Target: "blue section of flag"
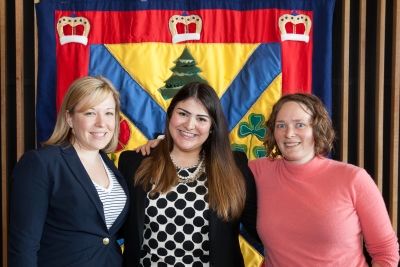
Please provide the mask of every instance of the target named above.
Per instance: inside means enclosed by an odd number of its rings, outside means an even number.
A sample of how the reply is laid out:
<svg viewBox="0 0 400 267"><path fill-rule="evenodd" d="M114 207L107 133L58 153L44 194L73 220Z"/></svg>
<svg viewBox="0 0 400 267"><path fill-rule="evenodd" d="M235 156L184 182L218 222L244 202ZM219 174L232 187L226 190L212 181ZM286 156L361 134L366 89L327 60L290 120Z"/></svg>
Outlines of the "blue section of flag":
<svg viewBox="0 0 400 267"><path fill-rule="evenodd" d="M36 6L38 33L38 62L37 93L36 116L37 136L38 144L48 139L53 131L56 120L56 55L54 19L54 11L55 7L53 1L44 1L48 3Z"/></svg>
<svg viewBox="0 0 400 267"><path fill-rule="evenodd" d="M102 75L110 79L120 92L121 98L121 107L123 112L138 128L148 139L154 138L154 134L164 132L164 127L166 115L164 110L153 99L125 70L103 45L91 45L89 74L94 76L98 75ZM233 129L251 107L272 82L281 72L280 43L271 43L269 44L261 44L253 53L221 98L221 102L225 116L228 120L229 132Z"/></svg>
<svg viewBox="0 0 400 267"><path fill-rule="evenodd" d="M262 44L256 49L232 83L225 92L221 98L221 103L228 122L229 131L231 131L237 124L272 82L281 72L281 47L279 43L270 43L268 44Z"/></svg>
<svg viewBox="0 0 400 267"><path fill-rule="evenodd" d="M121 107L122 111L145 136L149 139L153 139L157 133L161 133L164 132L164 128L166 116L165 111L158 104L125 70L103 45L91 45L90 52L89 75L96 76L101 75L109 79L114 85L120 93Z"/></svg>
<svg viewBox="0 0 400 267"><path fill-rule="evenodd" d="M107 0L70 0L66 1L62 0L41 0L41 2L55 2L58 10L69 10L73 11L92 10L117 11L136 10L161 10L159 9L188 11L202 9L223 9L238 10L242 11L247 10L273 8L293 10L293 9L302 10L312 10L312 1L286 0L271 0L267 1L255 0L173 0L121 0L117 1Z"/></svg>
<svg viewBox="0 0 400 267"><path fill-rule="evenodd" d="M321 0L319 1L312 1L313 7L313 21L319 23L313 23L313 52L312 89L314 94L321 98L330 114L332 113L332 39L332 33L333 13L335 2L335 0Z"/></svg>

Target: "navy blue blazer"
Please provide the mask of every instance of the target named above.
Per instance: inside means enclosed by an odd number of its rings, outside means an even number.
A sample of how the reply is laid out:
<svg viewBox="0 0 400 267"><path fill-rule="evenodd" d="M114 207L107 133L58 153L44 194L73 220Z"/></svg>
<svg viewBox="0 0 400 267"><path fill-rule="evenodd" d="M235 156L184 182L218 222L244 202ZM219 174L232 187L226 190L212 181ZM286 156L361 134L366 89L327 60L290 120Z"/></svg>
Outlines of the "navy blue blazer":
<svg viewBox="0 0 400 267"><path fill-rule="evenodd" d="M210 216L209 238L210 242L210 266L221 267L244 267L244 261L241 252L238 238L239 236L239 227L241 222L250 234L257 236L256 229L257 194L253 175L247 164L247 158L244 153L234 152L235 162L245 178L246 186L246 198L244 210L239 220L233 220L226 222L217 216L216 212L211 209ZM124 151L120 156L118 167L122 174L127 180L130 193L130 209L124 230L125 245L124 260L124 266L129 267L138 266L140 259L140 250L143 240L145 204L146 193L141 186L135 187L133 183L133 177L143 158L141 154L134 151Z"/></svg>
<svg viewBox="0 0 400 267"><path fill-rule="evenodd" d="M14 169L10 199L9 248L9 267L59 267L66 266L83 267L122 266L122 255L120 247L117 242L119 231L125 220L129 204L129 199L123 210L111 228L107 229L101 200L92 182L73 147L70 145L65 147L59 146L47 146L43 148L25 153ZM114 173L128 197L127 184L107 155L101 152L101 156L106 164Z"/></svg>

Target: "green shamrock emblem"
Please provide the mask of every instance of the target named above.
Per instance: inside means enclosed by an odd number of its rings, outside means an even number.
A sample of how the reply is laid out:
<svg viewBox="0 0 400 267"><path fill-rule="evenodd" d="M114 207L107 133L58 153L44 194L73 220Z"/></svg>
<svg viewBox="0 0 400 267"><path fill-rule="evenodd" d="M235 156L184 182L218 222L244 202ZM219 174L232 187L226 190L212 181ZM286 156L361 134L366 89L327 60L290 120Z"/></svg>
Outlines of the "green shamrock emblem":
<svg viewBox="0 0 400 267"><path fill-rule="evenodd" d="M253 153L257 159L258 158L265 157L267 153L266 154L266 150L264 146L255 146L253 149Z"/></svg>
<svg viewBox="0 0 400 267"><path fill-rule="evenodd" d="M257 136L256 137L262 142L264 138L266 133L265 121L265 117L261 114L259 114L251 113L248 118L249 118L249 122L242 122L239 124L238 133L239 137L243 138L249 135Z"/></svg>
<svg viewBox="0 0 400 267"><path fill-rule="evenodd" d="M232 145L231 143L231 148L233 151L237 151L242 152L247 154L247 146L243 144L239 144L233 143Z"/></svg>

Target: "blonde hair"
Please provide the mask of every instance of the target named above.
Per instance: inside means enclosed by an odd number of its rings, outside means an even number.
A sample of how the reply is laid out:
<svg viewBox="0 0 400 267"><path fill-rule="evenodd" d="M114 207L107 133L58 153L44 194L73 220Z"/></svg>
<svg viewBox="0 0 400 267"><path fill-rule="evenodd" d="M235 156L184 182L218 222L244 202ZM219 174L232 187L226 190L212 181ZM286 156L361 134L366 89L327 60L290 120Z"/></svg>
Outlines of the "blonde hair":
<svg viewBox="0 0 400 267"><path fill-rule="evenodd" d="M76 111L81 111L86 110L102 102L111 94L116 104L115 111L115 127L112 139L110 141L103 150L104 152L109 153L115 150L118 143L119 132L120 108L119 93L108 79L100 76L95 77L89 76L85 76L74 81L70 86L64 98L60 109L58 113L55 128L50 138L42 144L47 145L64 145L72 142L74 137L72 130L67 122L67 113L72 114ZM81 110L75 110L78 104L81 104Z"/></svg>

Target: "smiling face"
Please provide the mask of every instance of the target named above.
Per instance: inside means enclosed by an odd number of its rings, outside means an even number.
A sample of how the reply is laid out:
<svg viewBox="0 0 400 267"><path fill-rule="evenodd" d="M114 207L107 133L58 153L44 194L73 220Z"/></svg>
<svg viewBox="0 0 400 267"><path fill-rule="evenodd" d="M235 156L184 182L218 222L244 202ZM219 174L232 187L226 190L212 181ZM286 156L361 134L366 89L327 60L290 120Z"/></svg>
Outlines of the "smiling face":
<svg viewBox="0 0 400 267"><path fill-rule="evenodd" d="M67 112L67 123L72 129L73 135L73 139L72 141L73 145L76 149L90 151L97 151L106 147L113 137L115 127L116 105L115 101L112 95L110 93L102 102L87 109L82 108L89 99L84 99L77 105L72 113Z"/></svg>
<svg viewBox="0 0 400 267"><path fill-rule="evenodd" d="M195 98L192 97L185 100L178 102L173 111L169 123L168 128L174 144L173 147L173 151L200 153L203 144L208 138L212 124L210 116L204 105Z"/></svg>
<svg viewBox="0 0 400 267"><path fill-rule="evenodd" d="M277 115L274 130L274 137L280 151L285 159L294 163L302 164L307 162L314 158L315 155L313 129L311 123L311 112L304 106L296 102L290 101L283 104Z"/></svg>

